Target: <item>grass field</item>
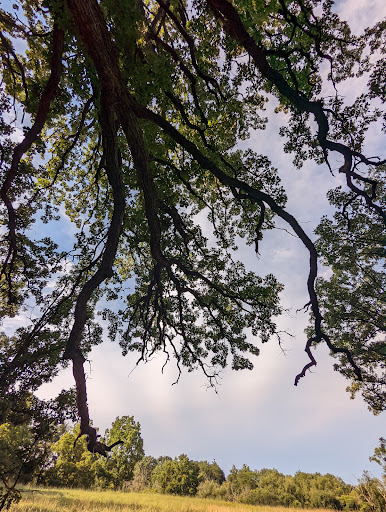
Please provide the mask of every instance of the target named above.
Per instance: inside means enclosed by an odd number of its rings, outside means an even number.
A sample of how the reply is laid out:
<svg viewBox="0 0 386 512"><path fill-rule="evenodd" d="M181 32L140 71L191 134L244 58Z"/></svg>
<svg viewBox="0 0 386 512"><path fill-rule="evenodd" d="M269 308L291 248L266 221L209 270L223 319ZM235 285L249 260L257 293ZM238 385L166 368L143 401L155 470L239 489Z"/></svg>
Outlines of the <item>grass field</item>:
<svg viewBox="0 0 386 512"><path fill-rule="evenodd" d="M134 511L143 512L274 512L299 512L299 509L292 509L281 507L274 507L245 505L214 500L194 498L163 495L152 493L125 493L110 491L102 491L104 492L64 489L50 489L31 490L23 489L21 502L11 507L10 512L130 512ZM322 512L322 509L310 509L308 512ZM305 508L301 512L307 512Z"/></svg>

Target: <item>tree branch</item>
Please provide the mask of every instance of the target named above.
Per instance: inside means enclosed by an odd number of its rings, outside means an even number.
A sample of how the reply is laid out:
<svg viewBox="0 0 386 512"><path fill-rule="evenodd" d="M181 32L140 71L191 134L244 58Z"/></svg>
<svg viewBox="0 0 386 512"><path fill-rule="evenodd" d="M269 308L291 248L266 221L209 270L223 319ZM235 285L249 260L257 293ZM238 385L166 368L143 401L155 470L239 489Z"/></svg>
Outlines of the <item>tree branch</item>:
<svg viewBox="0 0 386 512"><path fill-rule="evenodd" d="M1 269L0 275L8 275L10 282L11 280L12 266L18 251L17 246L17 235L16 231L17 223L17 217L12 202L8 196L11 185L18 171L18 168L22 157L31 147L36 140L42 129L46 121L51 104L56 94L58 87L62 71L62 57L64 45L64 32L55 24L53 30L52 50L51 59L51 71L49 79L43 90L33 125L28 131L24 138L14 149L12 159L11 165L6 175L0 191L0 196L6 206L8 213L9 245L8 252ZM11 262L8 272L7 271L7 265Z"/></svg>

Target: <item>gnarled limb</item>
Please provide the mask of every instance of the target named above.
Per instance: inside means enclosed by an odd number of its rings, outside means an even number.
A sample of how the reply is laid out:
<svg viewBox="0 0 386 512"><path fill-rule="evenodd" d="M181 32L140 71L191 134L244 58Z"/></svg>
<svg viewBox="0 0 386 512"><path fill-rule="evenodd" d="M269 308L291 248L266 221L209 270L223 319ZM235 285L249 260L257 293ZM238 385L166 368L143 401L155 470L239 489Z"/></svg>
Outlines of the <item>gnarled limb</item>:
<svg viewBox="0 0 386 512"><path fill-rule="evenodd" d="M17 225L17 216L11 200L8 196L8 193L17 173L20 162L23 156L31 147L37 138L43 128L48 115L51 103L55 97L58 87L62 71L62 57L64 45L64 32L55 24L53 30L51 62L51 71L49 79L43 90L34 122L32 126L27 132L23 140L14 148L11 164L1 188L0 192L0 196L6 206L8 213L9 245L7 255L3 263L0 273L1 276L5 276L8 281L10 288L10 293L12 296L12 273L14 262L18 252L16 227Z"/></svg>
<svg viewBox="0 0 386 512"><path fill-rule="evenodd" d="M192 156L201 166L209 171L225 185L230 188L235 197L249 200L259 205L263 203L269 206L271 210L289 224L309 252L310 259L309 262L310 269L307 281L307 287L311 306L314 317L316 337L316 341L325 341L327 345L333 353L344 353L353 368L354 372L359 380L361 380L361 372L353 359L351 354L347 349L335 346L321 327L322 321L317 295L315 289L315 285L317 274L317 252L313 243L295 218L277 203L271 196L260 190L255 189L246 183L238 179L228 175L212 161L204 155L200 151L195 144L187 139L169 123L159 115L145 108L138 105L137 110L138 115L155 123L166 133L192 155Z"/></svg>
<svg viewBox="0 0 386 512"><path fill-rule="evenodd" d="M376 166L381 165L379 161L370 161L345 145L328 139L329 125L328 119L321 101L310 101L299 91L291 87L280 73L271 67L267 59L264 51L247 32L235 7L227 0L207 0L208 5L221 24L226 33L244 47L251 57L257 68L265 78L275 85L279 92L300 112L308 112L313 114L318 127L317 139L326 157L328 149L340 153L344 159L344 163L338 171L345 174L348 187L354 192L364 198L367 205L375 210L386 223L386 214L383 210L364 189L360 189L352 183L352 178L366 182L361 176L353 172L353 157L358 156L362 162Z"/></svg>
<svg viewBox="0 0 386 512"><path fill-rule="evenodd" d="M117 250L123 222L125 206L124 186L120 169L115 118L109 92L102 88L100 102L100 122L102 130L102 140L104 152L106 173L112 190L114 206L112 217L108 231L106 243L100 265L97 271L85 284L78 297L74 314L74 323L68 339L65 352L63 357L73 361L73 372L76 384L78 410L81 420L81 433L89 436L89 445L97 447L96 429L91 427L87 403L86 380L83 366L85 359L80 349L81 338L87 318L87 304L93 293L104 280L112 276L112 269Z"/></svg>
<svg viewBox="0 0 386 512"><path fill-rule="evenodd" d="M128 94L119 69L116 50L111 40L99 5L93 0L68 0L68 6L73 15L76 26L87 52L92 60L101 82L101 115L100 119L106 164L106 173L113 190L114 210L101 265L95 275L87 282L79 295L75 310L75 321L69 338L64 356L73 360L73 369L77 390L77 401L81 422L81 433L89 435L89 443L97 447L96 428L91 428L87 402L86 383L83 365L85 360L80 350L81 335L86 321L86 305L92 294L104 280L112 275L112 268L121 232L124 212L124 186L120 169L118 155L116 115L123 129L131 152L139 183L144 195L146 215L149 223L151 252L154 258L162 261L163 257L160 248L161 229L158 214L159 204L151 174L150 161L144 143L141 129L132 108L132 100Z"/></svg>

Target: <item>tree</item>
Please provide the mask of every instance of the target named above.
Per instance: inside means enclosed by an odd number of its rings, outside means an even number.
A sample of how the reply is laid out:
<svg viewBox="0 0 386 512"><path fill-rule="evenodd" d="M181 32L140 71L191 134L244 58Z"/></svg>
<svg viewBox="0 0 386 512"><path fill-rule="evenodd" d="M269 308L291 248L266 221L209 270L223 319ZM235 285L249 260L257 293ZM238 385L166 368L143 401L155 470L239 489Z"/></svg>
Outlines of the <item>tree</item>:
<svg viewBox="0 0 386 512"><path fill-rule="evenodd" d="M258 346L247 337L248 333L264 342L279 335L274 319L281 311L279 296L282 286L272 274L261 278L236 259L239 240L255 247L257 254L264 231L274 227L275 217L281 218L302 242L309 253L308 295L314 323L305 346L309 361L295 379L295 385L316 362L311 347L326 342L344 375L367 395L375 362L384 361L384 346L378 343L379 326L351 344L334 333L342 318L322 320L336 294L326 294L321 283L322 307L316 287L318 250L297 219L285 209L286 197L277 172L266 155L240 149L238 144L253 129L263 129L267 122L264 109L268 101L288 115L280 133L286 138L283 149L294 154L294 164L300 167L308 159L332 168L334 156L341 160L339 172L345 179L351 205L381 228L384 218L379 181L386 161L367 156L365 134L370 126L379 127L384 97L385 24L381 22L357 37L334 11L332 1L302 0L250 1L208 0L148 0L23 0L0 10L3 81L1 91L1 197L4 222L1 246L1 312L11 318L25 308L34 310L29 322L9 336L1 351L0 390L15 397L20 389L32 390L51 379L69 361L73 365L81 433L88 436L91 452L97 447L97 433L89 418L84 363L91 347L102 340L102 331L96 317L101 298L114 302L101 313L109 323L110 338L118 340L124 353L139 351L139 360L146 360L159 351L176 360L178 368L201 369L214 385L217 373L229 363L235 370L253 367L250 357L259 354ZM338 92L339 83L358 74L368 73L368 84L352 104L345 104ZM55 239L55 224L67 218L77 229L71 244ZM370 391L378 395L377 411L385 407L383 379ZM198 219L207 214L212 232L208 241ZM16 141L11 116L21 123L24 132ZM129 278L135 277L135 291L126 291ZM34 223L43 236L37 239L33 229ZM377 265L377 258L369 258L368 266ZM364 251L374 243L362 240ZM360 238L361 228L351 234Z"/></svg>
<svg viewBox="0 0 386 512"><path fill-rule="evenodd" d="M373 455L368 459L371 461L377 462L381 467L385 475L386 475L386 439L381 437L379 440L379 446L375 447Z"/></svg>
<svg viewBox="0 0 386 512"><path fill-rule="evenodd" d="M384 474L381 480L374 477L365 471L360 479L357 487L359 495L366 504L365 510L377 512L381 512L385 509L386 503L386 477Z"/></svg>
<svg viewBox="0 0 386 512"><path fill-rule="evenodd" d="M121 418L117 417L111 428L106 430L104 442L109 446L119 439L123 443L115 446L106 458L101 458L95 453L90 453L85 438L78 439L80 427L76 425L73 430L64 434L51 449L56 455L54 462L44 476L45 481L48 485L82 488L118 489L122 487L126 481L132 479L134 464L143 457L143 441L140 434L140 426L131 416L125 416Z"/></svg>
<svg viewBox="0 0 386 512"><path fill-rule="evenodd" d="M312 474L298 471L294 476L285 475L274 469L251 470L248 466L244 465L241 469L237 469L233 466L225 484L222 485L222 494L218 489L214 489L216 495L222 495L225 499L254 505L275 506L299 508L316 508L321 509L325 508L337 510L358 510L363 503L351 486L344 483L342 479L329 474L323 475L318 473ZM213 497L208 492L207 496Z"/></svg>
<svg viewBox="0 0 386 512"><path fill-rule="evenodd" d="M223 471L216 462L209 463L205 461L198 462L199 468L199 473L198 477L200 483L206 481L211 481L217 483L221 485L225 480L225 475Z"/></svg>
<svg viewBox="0 0 386 512"><path fill-rule="evenodd" d="M143 442L140 431L140 424L134 420L133 416L124 416L122 417L117 417L113 423L111 429L106 430L105 436L106 444L110 446L117 441L122 441L122 444L116 446L113 450L112 456L100 462L104 474L103 479L110 484L116 489L122 487L125 483L133 478L133 473L136 463L144 457Z"/></svg>
<svg viewBox="0 0 386 512"><path fill-rule="evenodd" d="M380 479L374 477L369 472L365 471L359 480L357 488L357 492L366 505L365 510L369 510L379 512L383 511L386 506L386 441L381 436L379 445L374 450L374 454L368 460L376 462L381 466L383 473Z"/></svg>
<svg viewBox="0 0 386 512"><path fill-rule="evenodd" d="M173 460L165 460L154 468L152 475L152 484L153 488L162 493L180 495L195 495L199 484L199 463L192 461L185 455L183 454Z"/></svg>
<svg viewBox="0 0 386 512"><path fill-rule="evenodd" d="M145 456L135 464L133 472L133 479L131 483L130 488L135 491L142 491L146 489L150 489L152 482L152 475L153 471L157 466L158 462L154 457L150 456Z"/></svg>
<svg viewBox="0 0 386 512"><path fill-rule="evenodd" d="M45 483L49 485L62 487L75 488L90 488L94 486L96 478L96 457L87 450L86 441L85 437L75 442L79 431L79 425L76 425L71 431L64 433L52 448L55 457L54 464L47 471L45 477Z"/></svg>
<svg viewBox="0 0 386 512"><path fill-rule="evenodd" d="M373 413L380 413L385 409L386 387L386 346L385 342L386 324L386 275L384 271L385 252L385 230L372 211L363 211L360 201L354 193L344 191L339 187L329 193L330 202L337 208L333 222L325 216L315 232L319 235L316 245L322 262L333 270L330 279L319 278L316 286L326 331L331 339L338 341L339 345L348 349L362 369L362 380L355 380L352 368L344 354L339 355L340 362L334 367L353 382L348 389L354 396L359 390ZM379 184L380 202L384 204L386 199L385 188Z"/></svg>
<svg viewBox="0 0 386 512"><path fill-rule="evenodd" d="M9 507L12 502L16 502L20 500L20 493L16 490L16 486L13 481L12 476L16 481L20 480L19 474L23 473L23 468L27 465L31 456L33 441L27 426L16 427L4 422L0 427L0 449L2 454L2 458L0 462L0 476L1 480L0 495L0 509ZM36 459L35 453L32 460Z"/></svg>
<svg viewBox="0 0 386 512"><path fill-rule="evenodd" d="M12 400L13 407L9 407L11 400L6 396L2 402L2 421L0 425L0 510L9 508L12 503L19 500L21 496L17 484L24 483L40 482L43 474L52 461L52 446L59 438L63 431L63 421L74 416L75 411L71 407L71 394L63 392L55 400L47 401L40 400L31 394L19 393L18 400Z"/></svg>
<svg viewBox="0 0 386 512"><path fill-rule="evenodd" d="M251 470L248 465L243 464L242 468L238 469L233 465L229 474L227 478L227 482L229 487L229 493L231 501L237 501L239 500L244 501L249 496L250 492L258 486L259 479L256 471Z"/></svg>

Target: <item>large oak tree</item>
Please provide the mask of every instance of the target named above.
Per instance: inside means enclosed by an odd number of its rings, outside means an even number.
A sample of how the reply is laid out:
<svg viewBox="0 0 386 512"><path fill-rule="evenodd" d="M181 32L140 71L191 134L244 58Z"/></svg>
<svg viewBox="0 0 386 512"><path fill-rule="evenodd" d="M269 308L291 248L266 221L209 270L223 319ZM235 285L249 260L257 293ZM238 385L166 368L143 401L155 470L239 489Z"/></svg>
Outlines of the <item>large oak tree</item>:
<svg viewBox="0 0 386 512"><path fill-rule="evenodd" d="M31 320L11 335L0 338L0 388L5 397L1 420L6 422L16 402L53 378L69 360L73 366L82 434L88 435L90 449L99 442L88 412L84 365L88 352L103 336L96 314L97 310L108 321L110 338L118 340L124 353L137 350L142 361L159 351L176 360L179 370L200 368L213 383L219 370L229 364L235 369L252 368L248 355L258 355L257 341L280 335L273 319L282 312L278 296L283 287L272 274L261 278L238 261L237 243L253 245L257 254L264 231L271 229L279 216L307 248L309 272L306 284L312 320L305 346L309 361L295 378L295 385L316 362L311 348L323 342L329 347L338 367L377 413L385 408L385 279L381 269L384 247L385 197L382 182L385 160L366 154L365 135L370 125L380 129L384 121L386 24L382 22L355 37L346 23L339 19L330 0L191 0L21 0L0 9L2 71L1 102L1 203L3 224L1 246L1 315L10 318L23 311ZM282 131L284 150L293 153L297 167L309 158L329 170L335 158L340 159L339 173L345 177L346 189L330 193L337 212L335 220L322 219L317 246L286 207L286 193L267 155L240 149L239 143L253 130L266 127L265 108L272 103L287 116ZM368 81L354 102L346 104L339 94L339 83L362 73ZM332 267L332 278L316 285L318 254ZM57 229L72 222L73 241L57 237ZM202 219L211 221L210 237L203 232ZM15 118L24 132L12 133ZM337 93L324 95L332 86Z"/></svg>

